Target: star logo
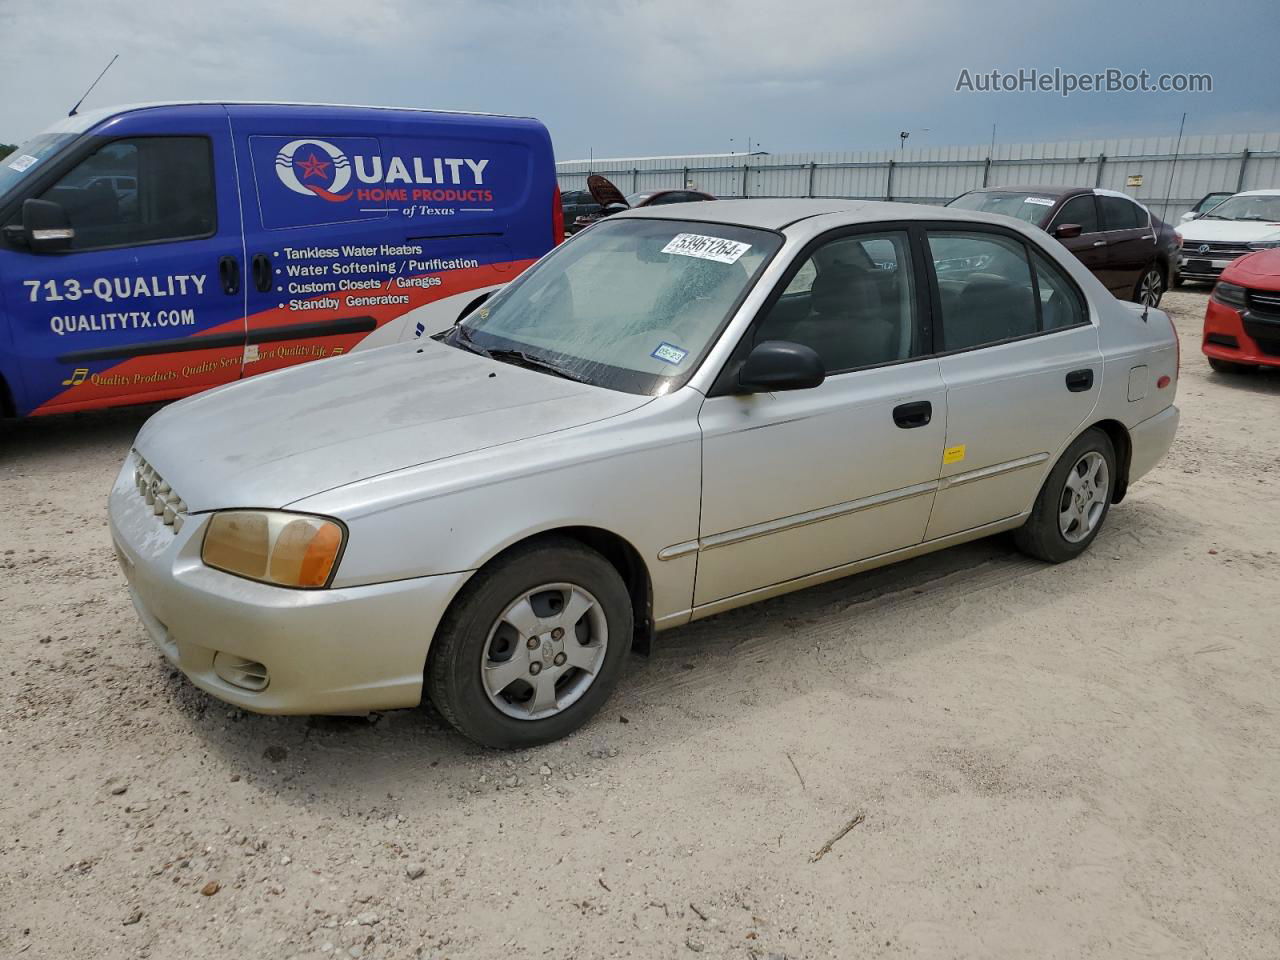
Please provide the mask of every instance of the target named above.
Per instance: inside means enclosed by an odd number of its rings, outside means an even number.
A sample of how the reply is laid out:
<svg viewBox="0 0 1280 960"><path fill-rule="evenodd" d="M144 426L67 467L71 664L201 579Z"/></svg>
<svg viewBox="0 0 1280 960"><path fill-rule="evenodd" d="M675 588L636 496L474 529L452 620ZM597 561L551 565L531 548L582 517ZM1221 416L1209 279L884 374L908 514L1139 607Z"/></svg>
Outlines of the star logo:
<svg viewBox="0 0 1280 960"><path fill-rule="evenodd" d="M322 159L312 152L309 158L301 160L298 163L302 170L304 179L318 178L327 179L327 170L332 162Z"/></svg>

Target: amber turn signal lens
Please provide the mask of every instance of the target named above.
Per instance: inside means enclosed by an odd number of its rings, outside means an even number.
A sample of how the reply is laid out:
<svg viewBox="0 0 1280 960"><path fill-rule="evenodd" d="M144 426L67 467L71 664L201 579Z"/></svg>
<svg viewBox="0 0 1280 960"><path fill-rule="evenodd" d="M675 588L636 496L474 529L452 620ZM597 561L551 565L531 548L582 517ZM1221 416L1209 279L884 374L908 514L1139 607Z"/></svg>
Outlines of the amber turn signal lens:
<svg viewBox="0 0 1280 960"><path fill-rule="evenodd" d="M206 565L238 576L287 587L318 588L328 585L344 543L345 530L339 523L325 518L274 511L224 511L214 515L207 528L202 548L202 559Z"/></svg>

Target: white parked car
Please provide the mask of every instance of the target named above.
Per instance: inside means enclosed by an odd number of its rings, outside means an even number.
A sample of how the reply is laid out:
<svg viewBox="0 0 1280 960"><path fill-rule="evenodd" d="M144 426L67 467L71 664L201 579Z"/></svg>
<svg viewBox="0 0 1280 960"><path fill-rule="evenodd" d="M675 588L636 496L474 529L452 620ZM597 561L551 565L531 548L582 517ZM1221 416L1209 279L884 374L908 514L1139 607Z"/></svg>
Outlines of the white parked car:
<svg viewBox="0 0 1280 960"><path fill-rule="evenodd" d="M759 200L680 205L620 213L576 235L442 335L268 374L172 404L144 425L110 495L110 528L140 617L162 652L201 688L252 711L349 713L417 705L426 692L458 730L485 744L520 747L566 735L598 711L623 672L634 639L761 599L1010 529L1024 550L1053 563L1077 556L1097 535L1111 506L1166 453L1176 430L1177 339L1166 314L1116 300L1071 253L1035 227L1001 216L904 204L823 200Z"/></svg>
<svg viewBox="0 0 1280 960"><path fill-rule="evenodd" d="M1256 190L1236 194L1194 219L1180 224L1176 231L1181 238L1181 253L1174 282L1193 281L1214 282L1233 260L1255 251L1280 247L1280 190Z"/></svg>

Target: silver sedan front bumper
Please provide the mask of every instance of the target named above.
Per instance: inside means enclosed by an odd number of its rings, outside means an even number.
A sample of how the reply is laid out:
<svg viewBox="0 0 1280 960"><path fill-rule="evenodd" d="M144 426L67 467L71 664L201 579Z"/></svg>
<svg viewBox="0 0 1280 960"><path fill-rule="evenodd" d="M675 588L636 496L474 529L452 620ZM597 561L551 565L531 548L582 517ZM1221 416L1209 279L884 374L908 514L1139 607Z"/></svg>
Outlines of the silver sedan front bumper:
<svg viewBox="0 0 1280 960"><path fill-rule="evenodd" d="M109 498L110 531L137 613L160 651L197 686L219 698L255 712L359 714L373 710L415 706L421 701L423 673L429 643L449 603L470 574L458 573L338 589L295 590L249 581L204 566L199 555L208 515L190 515L177 532L152 511L134 483L134 457L128 457Z"/></svg>

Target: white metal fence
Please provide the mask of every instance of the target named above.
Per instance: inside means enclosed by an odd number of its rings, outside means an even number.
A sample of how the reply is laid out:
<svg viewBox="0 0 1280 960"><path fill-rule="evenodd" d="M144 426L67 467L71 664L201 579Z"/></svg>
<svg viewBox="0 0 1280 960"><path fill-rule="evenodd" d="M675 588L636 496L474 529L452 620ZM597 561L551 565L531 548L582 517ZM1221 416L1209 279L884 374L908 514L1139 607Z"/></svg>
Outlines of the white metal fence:
<svg viewBox="0 0 1280 960"><path fill-rule="evenodd" d="M1096 186L1124 192L1170 222L1209 192L1280 187L1280 133L1251 134L1184 136L1178 146L1175 137L1071 141L1015 145L941 147L891 151L748 155L701 158L654 158L557 163L561 190L584 190L588 173L601 173L625 192L690 186L723 197L831 197L941 203L981 186L1029 185Z"/></svg>

